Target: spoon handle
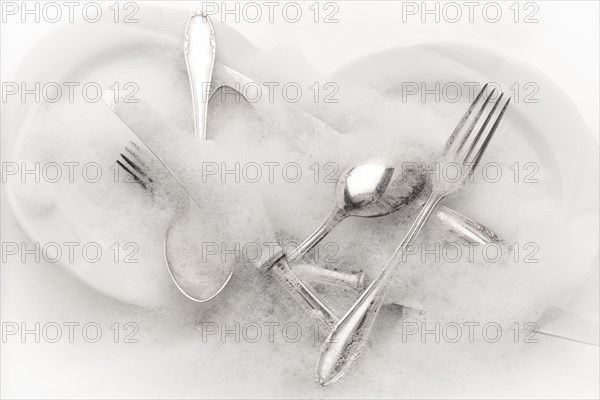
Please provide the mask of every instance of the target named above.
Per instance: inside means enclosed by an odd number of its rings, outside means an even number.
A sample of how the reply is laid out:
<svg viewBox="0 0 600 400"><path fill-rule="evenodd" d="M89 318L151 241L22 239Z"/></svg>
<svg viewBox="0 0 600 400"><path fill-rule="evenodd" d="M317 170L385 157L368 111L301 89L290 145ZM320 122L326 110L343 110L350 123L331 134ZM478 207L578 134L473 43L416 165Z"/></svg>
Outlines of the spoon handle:
<svg viewBox="0 0 600 400"><path fill-rule="evenodd" d="M292 262L298 262L314 247L327 235L328 235L335 226L346 217L344 210L336 208L330 215L324 223L306 239L288 255L288 260Z"/></svg>
<svg viewBox="0 0 600 400"><path fill-rule="evenodd" d="M336 380L343 374L354 359L360 354L366 343L393 277L402 261L402 255L407 247L416 237L438 204L444 196L433 192L427 201L401 243L386 266L334 328L323 344L317 368L317 381L322 385L326 385Z"/></svg>
<svg viewBox="0 0 600 400"><path fill-rule="evenodd" d="M191 89L194 112L194 118L195 136L202 140L207 140L207 135L206 131L209 93L206 86L211 83L215 58L216 48L216 43L214 29L208 16L201 13L195 13L190 18L187 25L184 37L184 52Z"/></svg>

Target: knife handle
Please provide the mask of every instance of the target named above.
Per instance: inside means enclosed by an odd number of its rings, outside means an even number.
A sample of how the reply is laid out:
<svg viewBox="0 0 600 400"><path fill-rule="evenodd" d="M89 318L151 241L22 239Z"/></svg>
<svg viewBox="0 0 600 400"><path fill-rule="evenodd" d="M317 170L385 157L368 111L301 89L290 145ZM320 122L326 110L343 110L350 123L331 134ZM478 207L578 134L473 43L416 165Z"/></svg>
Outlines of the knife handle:
<svg viewBox="0 0 600 400"><path fill-rule="evenodd" d="M214 28L208 16L201 13L195 13L189 18L184 37L184 54L188 71L194 111L194 120L195 136L202 140L207 140L207 118L209 95L207 88L212 79L216 50L216 44Z"/></svg>
<svg viewBox="0 0 600 400"><path fill-rule="evenodd" d="M278 281L305 310L308 314L320 323L327 332L331 331L333 327L339 319L332 309L309 287L299 278L295 274L290 267L285 256L281 256L269 269L265 270Z"/></svg>

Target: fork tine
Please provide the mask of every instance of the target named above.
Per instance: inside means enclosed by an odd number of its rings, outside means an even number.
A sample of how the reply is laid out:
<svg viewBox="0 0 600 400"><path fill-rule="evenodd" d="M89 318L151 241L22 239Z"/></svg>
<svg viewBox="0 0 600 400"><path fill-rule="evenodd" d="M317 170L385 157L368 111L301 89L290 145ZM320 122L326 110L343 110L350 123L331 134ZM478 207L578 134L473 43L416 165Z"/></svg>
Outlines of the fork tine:
<svg viewBox="0 0 600 400"><path fill-rule="evenodd" d="M491 139L500 123L510 102L511 98L509 98L506 102L501 110L489 132L485 138L483 143L479 149L470 167L470 173L471 175L479 163L491 140Z"/></svg>
<svg viewBox="0 0 600 400"><path fill-rule="evenodd" d="M144 169L148 170L150 169L147 164L143 161L141 156L137 153L140 153L144 151L135 143L136 142L130 141L130 146L134 148L136 150L133 150L128 146L125 147L126 152L130 154L132 158L136 160L139 165L141 165L140 170ZM150 181L152 181L153 180L149 177Z"/></svg>
<svg viewBox="0 0 600 400"><path fill-rule="evenodd" d="M146 182L136 175L137 174L119 160L117 160L117 164L132 176L136 182L140 184L144 189L149 190L151 190Z"/></svg>
<svg viewBox="0 0 600 400"><path fill-rule="evenodd" d="M444 147L443 152L445 155L456 138L458 134L462 129L478 102L481 97L486 90L489 84L487 82L480 91L466 112L461 119L451 135L446 142Z"/></svg>
<svg viewBox="0 0 600 400"><path fill-rule="evenodd" d="M504 93L501 93L491 110L488 114L484 122L479 129L477 134L470 145L469 149L461 161L462 161L463 165L470 157L474 150L482 135L485 131L494 114L504 95Z"/></svg>
<svg viewBox="0 0 600 400"><path fill-rule="evenodd" d="M145 189L153 193L152 183L153 185L153 179L143 170L148 168L141 159L141 157L127 145L124 150L131 156L129 157L121 152L120 154L122 161L117 159L117 164L132 176L136 182L140 184ZM129 142L134 148L139 149L139 147L133 142ZM135 162L131 159L135 159Z"/></svg>
<svg viewBox="0 0 600 400"><path fill-rule="evenodd" d="M125 161L128 164L137 172L145 178L150 182L154 181L146 174L142 168L132 161L125 155L121 153L121 156ZM126 148L127 151L130 152L130 150Z"/></svg>
<svg viewBox="0 0 600 400"><path fill-rule="evenodd" d="M458 156L471 135L475 127L479 121L484 112L488 105L492 97L495 93L496 89L493 89L490 93L486 98L486 99L466 131L462 136L462 138L455 153L457 157ZM471 147L474 145L472 144L469 146Z"/></svg>

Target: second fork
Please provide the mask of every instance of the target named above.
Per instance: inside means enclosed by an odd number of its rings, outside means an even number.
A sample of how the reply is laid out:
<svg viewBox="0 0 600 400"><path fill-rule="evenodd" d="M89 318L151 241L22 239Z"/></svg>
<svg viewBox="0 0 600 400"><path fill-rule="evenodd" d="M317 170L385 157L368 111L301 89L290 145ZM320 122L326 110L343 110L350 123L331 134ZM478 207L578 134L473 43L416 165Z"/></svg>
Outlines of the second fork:
<svg viewBox="0 0 600 400"><path fill-rule="evenodd" d="M356 357L360 354L366 343L394 275L402 263L402 256L408 246L417 236L441 200L463 187L481 159L508 106L510 99L505 102L499 113L495 113L502 100L503 94L501 94L479 128L474 139L469 142L469 138L481 119L495 91L489 94L466 130L463 129L489 85L485 85L460 121L445 145L441 163L446 165L455 164L466 171L454 182L434 182L431 194L402 241L383 270L337 324L324 343L317 366L317 380L322 386L338 380Z"/></svg>

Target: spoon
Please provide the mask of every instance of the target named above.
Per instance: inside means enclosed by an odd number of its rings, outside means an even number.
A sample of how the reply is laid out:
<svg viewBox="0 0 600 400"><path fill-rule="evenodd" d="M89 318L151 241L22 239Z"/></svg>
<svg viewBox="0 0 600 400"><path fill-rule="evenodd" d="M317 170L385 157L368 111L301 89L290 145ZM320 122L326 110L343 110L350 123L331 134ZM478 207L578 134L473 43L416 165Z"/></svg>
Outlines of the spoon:
<svg viewBox="0 0 600 400"><path fill-rule="evenodd" d="M325 222L287 256L289 260L295 262L299 261L343 220L349 216L370 218L387 215L396 211L408 204L418 197L425 186L426 178L413 167L399 168L373 163L368 163L349 168L343 173L336 185L336 201L334 209Z"/></svg>

